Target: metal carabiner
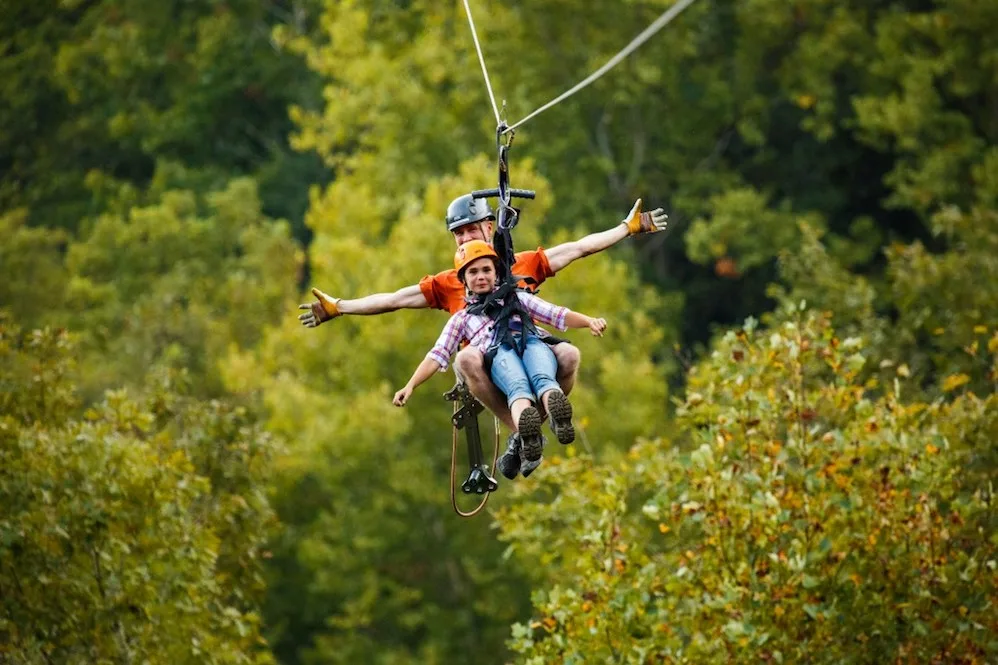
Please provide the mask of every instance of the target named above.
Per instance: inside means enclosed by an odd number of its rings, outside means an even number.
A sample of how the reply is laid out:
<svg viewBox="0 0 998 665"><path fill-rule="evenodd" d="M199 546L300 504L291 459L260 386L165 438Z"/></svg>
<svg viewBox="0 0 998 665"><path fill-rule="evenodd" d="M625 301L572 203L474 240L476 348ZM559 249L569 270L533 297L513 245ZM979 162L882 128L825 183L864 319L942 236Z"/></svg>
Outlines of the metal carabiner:
<svg viewBox="0 0 998 665"><path fill-rule="evenodd" d="M499 229L508 230L516 225L518 215L511 205L511 195L509 183L508 152L513 140L513 132L506 133L507 126L504 120L497 126L496 135L496 140L498 155L498 204L499 209L497 220Z"/></svg>

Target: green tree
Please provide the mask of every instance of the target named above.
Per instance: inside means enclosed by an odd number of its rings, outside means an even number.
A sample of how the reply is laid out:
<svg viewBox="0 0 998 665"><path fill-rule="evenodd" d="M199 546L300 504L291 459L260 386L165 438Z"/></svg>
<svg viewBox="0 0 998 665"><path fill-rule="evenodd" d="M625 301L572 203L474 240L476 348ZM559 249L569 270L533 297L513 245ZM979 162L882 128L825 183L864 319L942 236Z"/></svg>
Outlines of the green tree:
<svg viewBox="0 0 998 665"><path fill-rule="evenodd" d="M321 181L324 176L315 157L290 152L286 137L292 126L286 110L291 102L308 106L317 101L318 83L298 58L274 48L270 33L274 25L287 25L293 31L308 32L315 18L312 0L260 2L204 0L156 3L116 0L100 2L10 0L0 22L0 70L5 103L0 109L0 169L4 174L0 190L0 212L21 207L30 210L32 224L75 230L81 219L104 211L87 184L88 173L97 172L143 188L153 175L158 161L166 158L226 178L251 174L260 176L269 214L299 221L307 200L305 187L287 179L295 174L306 182Z"/></svg>
<svg viewBox="0 0 998 665"><path fill-rule="evenodd" d="M998 375L991 369L994 323L998 318L998 214L979 206L966 213L953 206L933 215L933 232L946 243L946 250L932 253L924 243L896 244L887 249L885 279L872 282L851 272L827 250L815 228L802 227L803 241L798 251L781 253L780 283L770 290L775 297L798 301L802 299L816 307L835 312L841 328L847 335L862 335L868 342L873 367L880 366L882 378L889 381L895 367L912 378L929 400L964 385L982 394L993 392L998 384Z"/></svg>
<svg viewBox="0 0 998 665"><path fill-rule="evenodd" d="M286 222L271 220L263 215L255 183L249 179L235 179L223 188L200 197L195 191L174 187L175 180L189 173L165 167L142 196L128 188L115 196L122 200L121 208L100 216L79 240L69 245L66 262L70 276L68 293L69 327L82 331L86 353L85 394L125 383L140 384L151 366L186 368L201 394L218 395L222 389L216 363L227 355L230 345L247 348L261 338L263 327L291 307L301 258Z"/></svg>
<svg viewBox="0 0 998 665"><path fill-rule="evenodd" d="M796 662L984 662L998 654L995 517L987 480L963 473L967 461L994 432L995 395L963 394L948 402L925 403L907 396L913 392L902 377L882 389L864 378L864 339L837 337L829 318L795 307L761 331L753 321L724 335L690 374L687 394L678 406L679 446L657 438L637 443L618 466L594 465L583 457L559 466L543 478L545 502L532 493L504 510L496 521L520 560L549 562L532 568L540 587L534 592L535 620L514 625L511 646L525 662Z"/></svg>
<svg viewBox="0 0 998 665"><path fill-rule="evenodd" d="M138 396L114 390L79 417L76 410L78 398L72 386L75 353L68 333L42 330L23 335L7 320L0 321L0 405L4 414L0 422L0 639L3 655L19 663L147 662L152 663L273 663L261 637L257 608L262 588L262 557L275 521L263 491L278 448L244 410L219 402L206 403L184 396L170 379Z"/></svg>
<svg viewBox="0 0 998 665"><path fill-rule="evenodd" d="M67 277L63 261L63 253L68 240L64 231L30 227L26 225L27 211L20 209L0 215L0 300L11 315L19 321L34 324L53 319L63 301Z"/></svg>

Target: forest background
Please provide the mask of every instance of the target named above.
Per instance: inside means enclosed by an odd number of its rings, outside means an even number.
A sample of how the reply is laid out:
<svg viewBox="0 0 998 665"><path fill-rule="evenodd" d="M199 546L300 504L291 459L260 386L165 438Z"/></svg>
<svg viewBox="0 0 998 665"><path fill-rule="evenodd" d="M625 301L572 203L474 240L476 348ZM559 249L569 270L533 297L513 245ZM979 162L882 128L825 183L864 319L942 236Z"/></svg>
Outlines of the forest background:
<svg viewBox="0 0 998 665"><path fill-rule="evenodd" d="M572 335L584 358L574 400L580 441L548 455L531 479L503 483L483 516L462 522L448 506L450 379L437 377L402 411L389 403L447 318L429 310L339 319L308 331L295 318L310 285L344 298L393 290L450 265L454 245L441 220L449 200L473 188L494 186L494 122L461 3L420 0L4 0L0 22L0 663L597 663L718 662L981 663L998 661L998 532L993 491L998 451L998 2L975 0L700 0L611 74L522 127L512 150L512 184L538 190L515 233L518 248L552 245L615 225L638 197L671 213L670 229L578 261L543 286L545 298L609 319L606 339ZM494 87L515 121L598 67L671 4L665 0L471 0Z"/></svg>

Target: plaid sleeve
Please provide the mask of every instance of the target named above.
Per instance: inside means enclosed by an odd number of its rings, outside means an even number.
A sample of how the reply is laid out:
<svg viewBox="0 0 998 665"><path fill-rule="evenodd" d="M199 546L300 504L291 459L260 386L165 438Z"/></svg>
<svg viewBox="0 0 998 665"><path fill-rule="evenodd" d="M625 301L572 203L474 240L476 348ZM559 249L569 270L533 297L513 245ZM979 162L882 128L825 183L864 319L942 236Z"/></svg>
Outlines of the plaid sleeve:
<svg viewBox="0 0 998 665"><path fill-rule="evenodd" d="M440 372L447 370L451 356L455 353L463 337L466 317L465 312L462 310L451 317L445 326L433 347L428 353L426 357L436 361L441 367Z"/></svg>
<svg viewBox="0 0 998 665"><path fill-rule="evenodd" d="M567 315L569 311L568 308L554 305L546 301L535 295L522 292L518 292L518 297L526 310L532 318L543 323L553 326L561 332L567 329L565 321Z"/></svg>

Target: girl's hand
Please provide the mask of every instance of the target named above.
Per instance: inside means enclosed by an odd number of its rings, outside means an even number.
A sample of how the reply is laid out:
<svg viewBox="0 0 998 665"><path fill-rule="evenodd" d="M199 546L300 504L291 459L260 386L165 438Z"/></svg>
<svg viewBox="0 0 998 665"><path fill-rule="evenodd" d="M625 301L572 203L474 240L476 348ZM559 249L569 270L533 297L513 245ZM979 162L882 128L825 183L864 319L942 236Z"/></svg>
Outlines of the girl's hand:
<svg viewBox="0 0 998 665"><path fill-rule="evenodd" d="M411 395L414 389L408 385L395 393L393 400L393 405L400 407L404 406Z"/></svg>
<svg viewBox="0 0 998 665"><path fill-rule="evenodd" d="M593 336L602 337L607 325L605 318L595 318L590 320L589 327Z"/></svg>

